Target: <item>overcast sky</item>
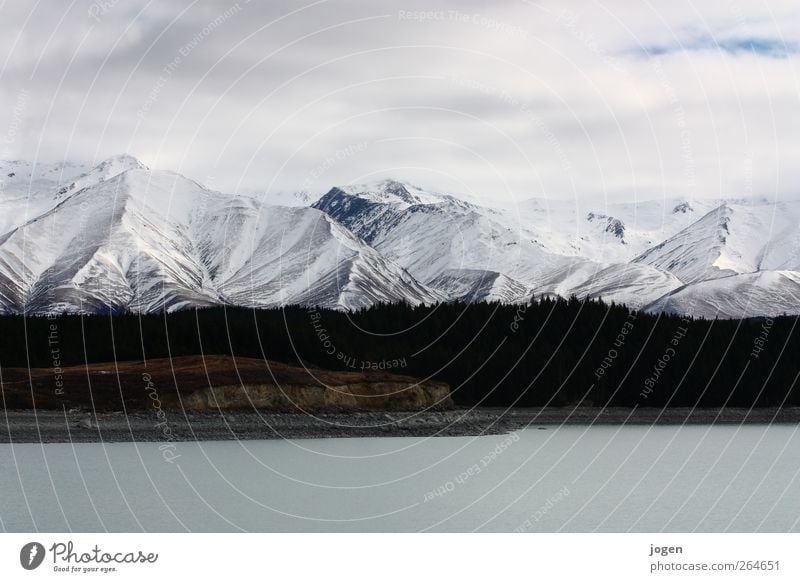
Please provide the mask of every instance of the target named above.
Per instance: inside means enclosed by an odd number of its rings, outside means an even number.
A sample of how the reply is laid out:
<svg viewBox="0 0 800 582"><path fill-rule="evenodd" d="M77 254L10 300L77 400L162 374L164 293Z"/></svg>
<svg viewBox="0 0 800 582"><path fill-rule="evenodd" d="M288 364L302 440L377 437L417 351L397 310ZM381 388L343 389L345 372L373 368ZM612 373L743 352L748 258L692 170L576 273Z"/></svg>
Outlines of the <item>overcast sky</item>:
<svg viewBox="0 0 800 582"><path fill-rule="evenodd" d="M0 157L48 161L68 159L96 161L126 151L155 168L172 169L223 191L262 189L325 191L331 186L393 177L444 190L468 192L485 198L588 197L599 200L735 196L800 197L800 13L797 0L589 1L396 2L358 1L277 2L82 0L46 0L1 3L0 15Z"/></svg>

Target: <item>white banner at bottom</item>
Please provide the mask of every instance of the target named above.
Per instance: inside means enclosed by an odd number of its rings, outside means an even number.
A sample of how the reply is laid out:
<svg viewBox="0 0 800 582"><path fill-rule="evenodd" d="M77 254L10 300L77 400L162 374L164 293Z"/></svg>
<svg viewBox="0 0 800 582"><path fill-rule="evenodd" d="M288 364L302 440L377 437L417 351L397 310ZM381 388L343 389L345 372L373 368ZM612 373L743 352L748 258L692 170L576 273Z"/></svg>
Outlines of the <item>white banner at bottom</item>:
<svg viewBox="0 0 800 582"><path fill-rule="evenodd" d="M766 581L799 580L800 562L797 549L800 537L795 534L44 534L0 534L0 580L173 580L192 575L204 580L322 580L326 582L440 580L596 580L632 581L655 580L736 580Z"/></svg>

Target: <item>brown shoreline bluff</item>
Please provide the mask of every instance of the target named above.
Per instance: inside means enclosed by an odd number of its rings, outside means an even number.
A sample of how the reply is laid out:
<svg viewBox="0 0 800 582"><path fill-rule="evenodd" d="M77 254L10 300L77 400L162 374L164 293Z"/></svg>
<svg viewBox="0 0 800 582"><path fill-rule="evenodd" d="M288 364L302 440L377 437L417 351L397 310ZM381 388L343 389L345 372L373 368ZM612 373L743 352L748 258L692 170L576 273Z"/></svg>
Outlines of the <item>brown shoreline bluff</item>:
<svg viewBox="0 0 800 582"><path fill-rule="evenodd" d="M374 371L336 371L301 367L255 359L213 355L209 356L190 356L142 361L92 364L60 368L58 384L51 368L10 368L3 371L3 387L7 409L50 409L93 408L99 411L152 411L161 415L165 409L200 411L254 409L285 412L312 411L445 409L453 406L449 387L446 383Z"/></svg>

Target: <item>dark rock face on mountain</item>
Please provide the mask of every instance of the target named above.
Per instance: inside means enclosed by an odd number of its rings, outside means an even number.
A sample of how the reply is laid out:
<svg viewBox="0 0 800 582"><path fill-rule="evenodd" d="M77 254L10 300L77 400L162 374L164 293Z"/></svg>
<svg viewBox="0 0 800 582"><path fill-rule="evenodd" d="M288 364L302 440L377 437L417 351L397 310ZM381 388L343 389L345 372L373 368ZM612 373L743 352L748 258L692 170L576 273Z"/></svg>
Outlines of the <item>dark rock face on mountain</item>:
<svg viewBox="0 0 800 582"><path fill-rule="evenodd" d="M587 220L591 222L596 220L599 221L605 225L605 232L612 234L624 244L625 226L622 221L613 217L601 214L597 214L590 212L587 216Z"/></svg>

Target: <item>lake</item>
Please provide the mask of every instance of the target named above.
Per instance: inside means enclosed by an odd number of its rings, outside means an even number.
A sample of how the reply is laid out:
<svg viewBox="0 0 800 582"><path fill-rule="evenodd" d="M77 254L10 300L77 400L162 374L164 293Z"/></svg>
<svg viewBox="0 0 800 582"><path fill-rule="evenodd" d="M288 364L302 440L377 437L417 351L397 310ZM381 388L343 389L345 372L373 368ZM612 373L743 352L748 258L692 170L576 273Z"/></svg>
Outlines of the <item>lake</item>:
<svg viewBox="0 0 800 582"><path fill-rule="evenodd" d="M546 532L629 531L800 531L800 438L796 425L697 426L626 426L551 426L500 436L441 438L390 438L176 443L174 462L167 462L158 444L0 444L0 529L7 531L320 531L542 531Z"/></svg>

